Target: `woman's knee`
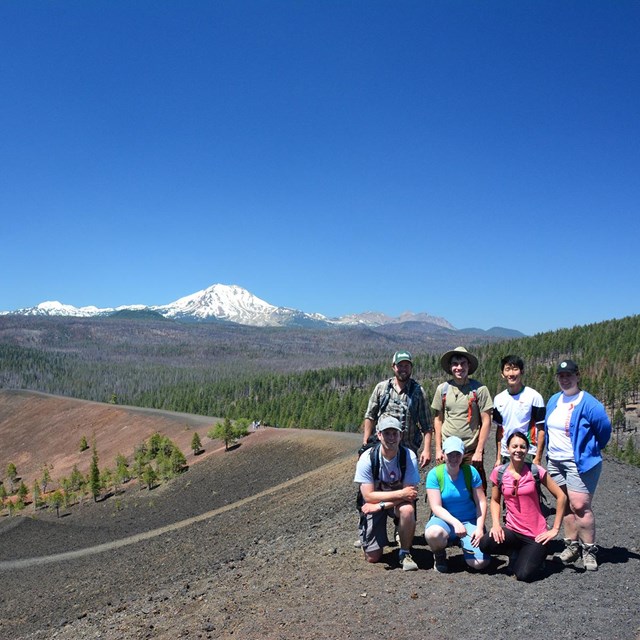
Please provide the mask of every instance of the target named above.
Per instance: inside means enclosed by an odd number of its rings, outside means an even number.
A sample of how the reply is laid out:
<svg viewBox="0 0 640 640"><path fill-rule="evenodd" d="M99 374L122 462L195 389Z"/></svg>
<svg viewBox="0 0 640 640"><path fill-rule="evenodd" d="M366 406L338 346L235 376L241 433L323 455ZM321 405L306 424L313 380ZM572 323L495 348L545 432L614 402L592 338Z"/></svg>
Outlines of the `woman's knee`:
<svg viewBox="0 0 640 640"><path fill-rule="evenodd" d="M538 578L541 570L543 566L546 555L546 549L537 547L536 549L525 548L520 554L514 566L514 574L517 580L525 582L530 582Z"/></svg>
<svg viewBox="0 0 640 640"><path fill-rule="evenodd" d="M425 530L425 538L427 542L430 546L436 545L439 548L443 548L447 546L448 540L448 535L446 531L441 527L436 525L429 526Z"/></svg>
<svg viewBox="0 0 640 640"><path fill-rule="evenodd" d="M528 566L526 567L516 567L514 571L514 575L518 581L529 582L535 580L538 573L539 573L540 567L534 567Z"/></svg>

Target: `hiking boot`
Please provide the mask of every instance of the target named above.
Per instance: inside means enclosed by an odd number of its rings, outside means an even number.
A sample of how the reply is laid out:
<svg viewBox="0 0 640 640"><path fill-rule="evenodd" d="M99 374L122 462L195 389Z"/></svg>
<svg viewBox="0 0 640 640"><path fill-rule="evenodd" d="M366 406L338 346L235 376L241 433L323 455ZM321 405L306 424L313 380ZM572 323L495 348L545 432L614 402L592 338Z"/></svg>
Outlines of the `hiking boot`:
<svg viewBox="0 0 640 640"><path fill-rule="evenodd" d="M446 557L446 551L441 551L434 553L434 570L439 573L448 573L448 565Z"/></svg>
<svg viewBox="0 0 640 640"><path fill-rule="evenodd" d="M403 571L413 571L418 570L418 566L413 559L410 553L406 553L399 556L399 560L402 567Z"/></svg>
<svg viewBox="0 0 640 640"><path fill-rule="evenodd" d="M579 558L581 554L580 543L576 540L564 539L565 546L565 550L559 554L558 558L561 562L566 563L570 563L574 562Z"/></svg>
<svg viewBox="0 0 640 640"><path fill-rule="evenodd" d="M594 544L588 544L582 543L582 557L583 563L585 570L590 571L594 571L598 569L598 564L596 558L596 554L598 550L597 546Z"/></svg>

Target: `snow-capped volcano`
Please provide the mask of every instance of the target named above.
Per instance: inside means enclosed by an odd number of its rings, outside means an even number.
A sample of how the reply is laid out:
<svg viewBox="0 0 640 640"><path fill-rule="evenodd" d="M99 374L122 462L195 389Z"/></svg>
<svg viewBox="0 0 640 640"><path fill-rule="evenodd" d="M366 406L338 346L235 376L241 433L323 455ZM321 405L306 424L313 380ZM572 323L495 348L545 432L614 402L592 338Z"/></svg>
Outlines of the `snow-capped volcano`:
<svg viewBox="0 0 640 640"><path fill-rule="evenodd" d="M219 320L254 326L282 326L296 324L312 324L323 321L319 318L293 309L277 307L255 296L245 289L236 285L216 284L210 287L179 299L167 305L150 307L155 311L168 318L179 320Z"/></svg>
<svg viewBox="0 0 640 640"><path fill-rule="evenodd" d="M32 307L4 313L32 316L52 316L85 317L107 316L121 311L153 311L169 319L184 321L220 321L255 326L329 326L332 322L320 314L310 314L290 308L274 306L252 294L242 287L234 285L215 284L205 289L181 298L169 304L156 306L134 305L122 306L115 308L99 308L94 306L78 307L55 301L44 302Z"/></svg>
<svg viewBox="0 0 640 640"><path fill-rule="evenodd" d="M181 321L204 322L219 321L262 327L275 326L326 327L333 326L374 326L413 321L427 323L453 329L453 326L444 319L424 314L415 314L407 312L396 319L377 312L369 312L330 319L318 313L308 313L291 308L275 306L255 296L242 287L235 285L214 284L214 285L165 305L152 306L138 305L121 306L116 308L99 308L94 306L78 307L54 301L43 302L34 307L9 312L17 315L40 316L92 317L112 315L117 312L134 311L152 311L166 318Z"/></svg>

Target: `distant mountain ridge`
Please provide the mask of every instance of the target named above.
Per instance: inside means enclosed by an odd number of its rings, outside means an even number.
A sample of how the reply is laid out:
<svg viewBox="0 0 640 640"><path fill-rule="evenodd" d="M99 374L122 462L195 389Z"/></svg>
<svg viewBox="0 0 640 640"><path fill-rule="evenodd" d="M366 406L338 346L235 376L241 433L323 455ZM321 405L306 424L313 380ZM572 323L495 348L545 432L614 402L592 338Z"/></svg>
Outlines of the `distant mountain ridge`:
<svg viewBox="0 0 640 640"><path fill-rule="evenodd" d="M152 314L158 314L167 319L184 322L225 322L258 327L315 327L358 326L377 327L407 323L420 323L442 329L456 331L455 327L444 318L422 313L405 312L396 318L373 310L332 319L318 313L310 313L291 308L275 306L259 298L240 286L234 285L215 284L207 288L183 297L169 304L153 306L139 305L127 305L114 308L99 308L94 306L76 307L56 301L45 301L33 307L20 309L2 314L33 316L99 317L117 315L121 317L148 317ZM525 335L517 330L494 328L490 330L493 336L502 331L510 337ZM480 333L484 331L473 329Z"/></svg>

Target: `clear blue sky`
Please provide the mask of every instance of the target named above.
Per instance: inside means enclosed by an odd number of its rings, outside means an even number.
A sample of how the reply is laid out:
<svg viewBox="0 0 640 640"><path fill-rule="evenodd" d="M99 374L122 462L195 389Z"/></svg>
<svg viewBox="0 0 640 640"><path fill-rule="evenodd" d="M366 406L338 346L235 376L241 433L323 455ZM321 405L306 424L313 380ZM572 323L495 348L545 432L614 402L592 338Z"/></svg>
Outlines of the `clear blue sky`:
<svg viewBox="0 0 640 640"><path fill-rule="evenodd" d="M0 3L0 310L12 310L52 299L74 305L164 304L215 283L238 284L271 303L334 316L376 309L395 316L408 309L445 317L457 327L500 325L532 333L639 313L640 284L640 1L353 1L25 0Z"/></svg>

